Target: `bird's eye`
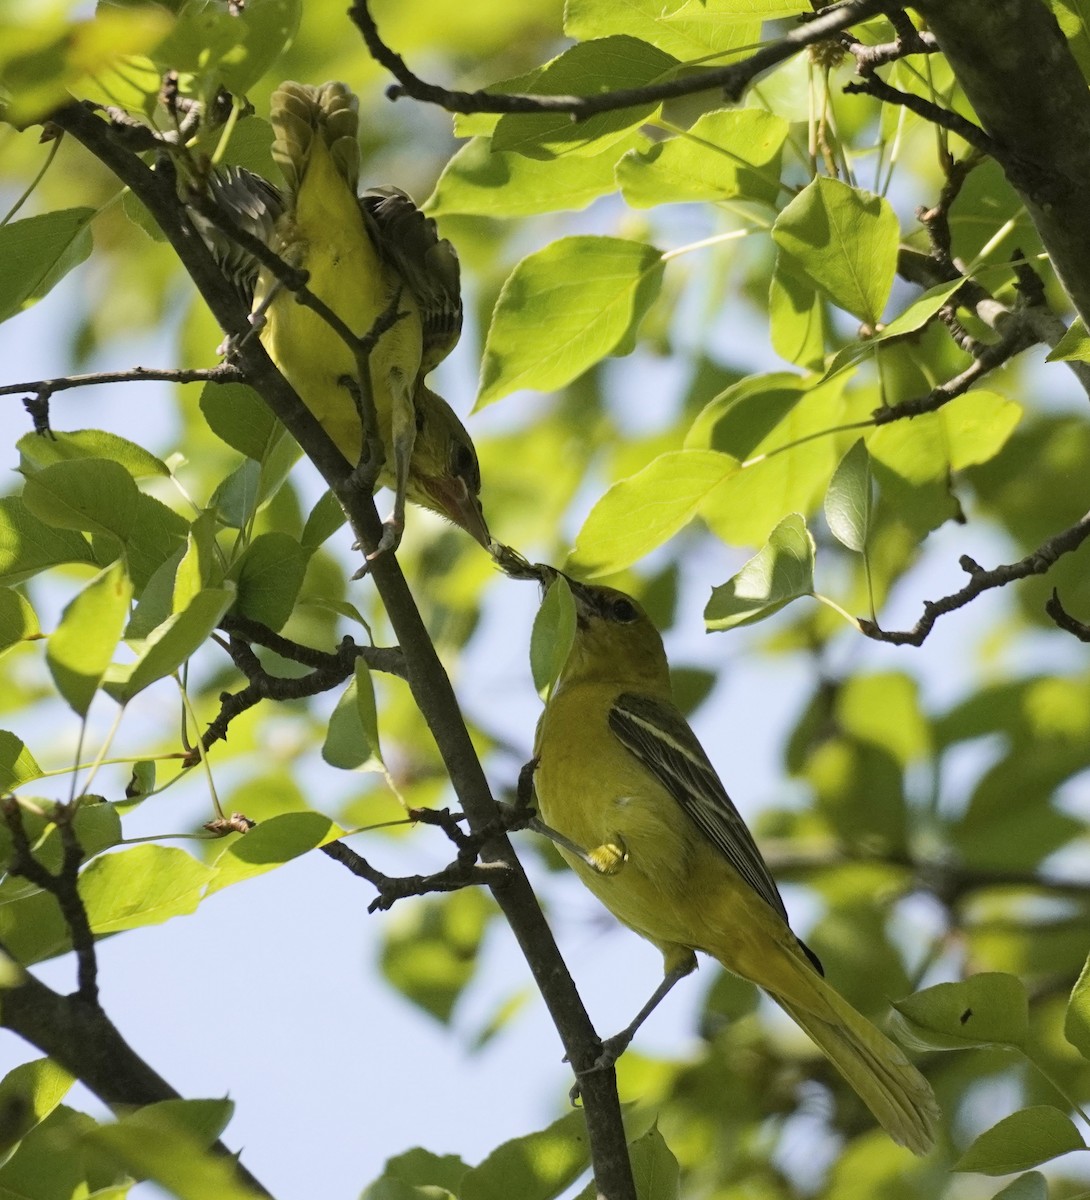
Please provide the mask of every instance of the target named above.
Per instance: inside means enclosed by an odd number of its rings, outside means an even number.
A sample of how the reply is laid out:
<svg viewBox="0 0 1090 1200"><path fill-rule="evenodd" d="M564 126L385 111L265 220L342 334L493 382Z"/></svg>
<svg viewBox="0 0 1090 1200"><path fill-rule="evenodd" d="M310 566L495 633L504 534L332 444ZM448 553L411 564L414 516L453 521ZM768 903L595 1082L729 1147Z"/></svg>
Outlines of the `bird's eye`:
<svg viewBox="0 0 1090 1200"><path fill-rule="evenodd" d="M475 464L474 454L467 445L460 443L455 443L452 456L453 460L452 466L455 474L461 476L469 475L472 471Z"/></svg>
<svg viewBox="0 0 1090 1200"><path fill-rule="evenodd" d="M613 619L621 623L631 623L638 618L638 611L633 602L626 598L622 597L615 600L611 607Z"/></svg>

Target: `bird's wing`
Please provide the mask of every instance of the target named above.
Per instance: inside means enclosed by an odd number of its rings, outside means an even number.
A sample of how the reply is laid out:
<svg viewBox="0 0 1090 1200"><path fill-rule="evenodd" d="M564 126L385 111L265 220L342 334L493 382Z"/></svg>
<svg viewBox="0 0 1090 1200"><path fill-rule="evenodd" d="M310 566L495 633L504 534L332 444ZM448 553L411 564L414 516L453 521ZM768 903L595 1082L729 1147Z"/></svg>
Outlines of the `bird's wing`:
<svg viewBox="0 0 1090 1200"><path fill-rule="evenodd" d="M381 187L364 191L359 198L365 222L372 231L380 255L413 294L421 314L423 334L421 375L425 375L449 354L457 342L462 328L463 310L460 286L460 268L456 252L448 240L439 238L434 220L425 216L406 193L394 187Z"/></svg>
<svg viewBox="0 0 1090 1200"><path fill-rule="evenodd" d="M210 198L235 224L267 245L271 243L276 222L285 210L285 200L277 188L258 174L237 166L219 167L209 175L207 185ZM252 305L253 295L260 269L259 261L213 224L191 208L190 215L198 231L222 269L237 289L248 310Z"/></svg>
<svg viewBox="0 0 1090 1200"><path fill-rule="evenodd" d="M672 704L642 695L620 694L609 710L608 722L614 735L656 778L745 881L787 922L787 913L775 883L749 831L697 739L679 711Z"/></svg>

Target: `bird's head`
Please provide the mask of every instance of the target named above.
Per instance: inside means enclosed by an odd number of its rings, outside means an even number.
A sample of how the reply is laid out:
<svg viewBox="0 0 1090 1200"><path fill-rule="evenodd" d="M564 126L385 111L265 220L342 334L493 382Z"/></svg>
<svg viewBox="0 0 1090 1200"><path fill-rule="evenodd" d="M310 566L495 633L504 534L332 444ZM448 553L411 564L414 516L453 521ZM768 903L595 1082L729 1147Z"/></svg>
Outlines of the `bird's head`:
<svg viewBox="0 0 1090 1200"><path fill-rule="evenodd" d="M669 670L661 638L653 622L636 600L620 590L581 582L545 564L536 564L543 586L548 587L561 575L566 581L575 604L576 628L569 657L561 673L557 687L575 682L610 681L632 690L669 691Z"/></svg>
<svg viewBox="0 0 1090 1200"><path fill-rule="evenodd" d="M421 384L421 394L417 398L418 429L414 445L407 494L409 499L445 517L465 530L487 550L492 543L479 498L481 478L477 456L472 440L454 411L444 399Z"/></svg>

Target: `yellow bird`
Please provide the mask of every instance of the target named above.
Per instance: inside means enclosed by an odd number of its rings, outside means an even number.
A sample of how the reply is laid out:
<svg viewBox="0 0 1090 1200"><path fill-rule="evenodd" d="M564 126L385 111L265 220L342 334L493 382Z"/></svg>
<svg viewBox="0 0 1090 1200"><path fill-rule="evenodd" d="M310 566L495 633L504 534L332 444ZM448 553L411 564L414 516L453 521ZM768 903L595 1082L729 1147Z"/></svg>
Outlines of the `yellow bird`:
<svg viewBox="0 0 1090 1200"><path fill-rule="evenodd" d="M425 385L425 376L453 350L461 331L460 271L456 252L406 194L394 188L375 188L359 195L358 97L343 83L332 82L316 87L288 81L274 92L269 113L274 132L273 154L287 182L286 196L261 177L238 167L220 169L209 181L213 198L243 229L258 236L289 265L308 271L308 287L359 337L367 335L395 301L399 318L380 337L370 357L370 390L386 458L377 482L395 491L394 509L385 524L380 550L395 548L401 537L406 499L451 519L488 549L490 537L479 500L480 475L476 452L468 433L448 403ZM320 315L302 304L270 272L205 221L197 221L201 233L252 306L265 349L351 465L358 465L363 447L358 366L354 352Z"/></svg>
<svg viewBox="0 0 1090 1200"><path fill-rule="evenodd" d="M621 591L569 581L578 620L570 653L551 692L537 729L534 782L543 832L555 839L563 856L587 886L619 920L653 943L663 953L666 978L627 1029L605 1043L599 1066L611 1066L640 1025L675 982L697 968L696 950L711 955L731 972L760 986L804 1029L848 1081L894 1140L921 1155L932 1147L938 1110L930 1085L898 1047L824 981L819 961L791 931L782 898L757 846L698 741L673 700L667 660L659 634L641 606ZM541 567L545 583L559 572Z"/></svg>

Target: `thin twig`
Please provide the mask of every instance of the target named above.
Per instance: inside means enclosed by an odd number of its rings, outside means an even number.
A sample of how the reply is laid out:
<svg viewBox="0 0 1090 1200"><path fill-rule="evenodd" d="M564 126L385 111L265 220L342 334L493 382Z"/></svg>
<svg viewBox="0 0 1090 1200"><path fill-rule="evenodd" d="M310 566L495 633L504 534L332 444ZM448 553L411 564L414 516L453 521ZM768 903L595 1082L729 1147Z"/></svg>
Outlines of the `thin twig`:
<svg viewBox="0 0 1090 1200"><path fill-rule="evenodd" d="M12 856L9 868L11 874L21 876L55 898L69 932L77 962L77 997L86 1004L98 1008L97 964L93 934L85 906L78 890L78 876L84 855L72 825L79 804L57 804L51 814L62 846L62 863L55 875L34 857L23 823L23 812L16 800L9 798L1 803L2 813L12 838Z"/></svg>
<svg viewBox="0 0 1090 1200"><path fill-rule="evenodd" d="M351 637L344 638L335 652L321 651L283 637L263 623L236 613L230 613L221 620L220 627L229 634L263 646L284 658L318 670L338 668L348 655L363 658L370 669L404 678L406 671L403 655L398 647L358 646Z"/></svg>
<svg viewBox="0 0 1090 1200"><path fill-rule="evenodd" d="M349 636L343 639L335 653L323 653L282 638L260 624L241 617L230 617L222 623L230 632L229 640L216 639L230 655L236 667L249 681L246 687L235 693L225 692L220 695L220 711L201 737L204 750L220 740L225 740L232 721L264 700L285 701L305 698L323 693L339 686L353 675L356 661L362 658L370 668L405 677L406 669L403 656L397 648L365 647L357 645ZM308 675L292 678L277 676L266 671L248 641L255 641L278 653L312 667ZM190 757L195 763L197 755L196 749Z"/></svg>
<svg viewBox="0 0 1090 1200"><path fill-rule="evenodd" d="M484 839L471 838L460 851L457 859L441 870L429 875L415 875L400 877L387 876L370 865L365 858L339 840L320 847L324 853L373 885L379 894L368 905L368 912L387 911L400 899L436 893L446 893L472 886L499 887L510 874L510 867L498 862L480 863L476 859Z"/></svg>
<svg viewBox="0 0 1090 1200"><path fill-rule="evenodd" d="M984 592L1027 577L1046 573L1058 558L1079 548L1090 535L1090 512L1071 527L1055 535L1018 562L985 570L966 556L961 557L960 565L970 576L970 582L960 590L938 600L924 602L924 614L910 631L887 631L865 618L858 618L859 627L865 635L877 641L898 645L920 646L931 631L938 617L962 608Z"/></svg>
<svg viewBox="0 0 1090 1200"><path fill-rule="evenodd" d="M858 74L867 77L878 68L911 55L936 53L939 49L936 39L930 32L917 30L908 15L902 10L891 9L886 14L897 34L893 42L868 45L847 37L843 40L845 47L855 60Z"/></svg>
<svg viewBox="0 0 1090 1200"><path fill-rule="evenodd" d="M1053 620L1058 627L1072 634L1082 642L1090 643L1090 626L1072 616L1066 611L1061 602L1057 590L1053 589L1052 595L1045 605L1046 614Z"/></svg>
<svg viewBox="0 0 1090 1200"><path fill-rule="evenodd" d="M235 365L224 363L211 368L193 369L176 369L135 367L123 371L101 372L0 385L0 395L31 393L46 399L56 393L76 388L117 383L159 381L183 384L193 382L232 383L244 381L244 375Z"/></svg>
<svg viewBox="0 0 1090 1200"><path fill-rule="evenodd" d="M865 94L884 102L902 106L924 119L959 136L971 146L985 154L997 157L997 147L994 141L983 129L954 111L946 109L923 97L894 88L876 75L871 75L858 82L852 82L844 86L845 94Z"/></svg>
<svg viewBox="0 0 1090 1200"><path fill-rule="evenodd" d="M974 343L975 360L963 371L934 388L925 396L906 400L893 405L874 409L872 416L877 426L935 411L965 393L983 377L1039 341L1036 330L1028 324L1014 323L999 342L992 344Z"/></svg>

